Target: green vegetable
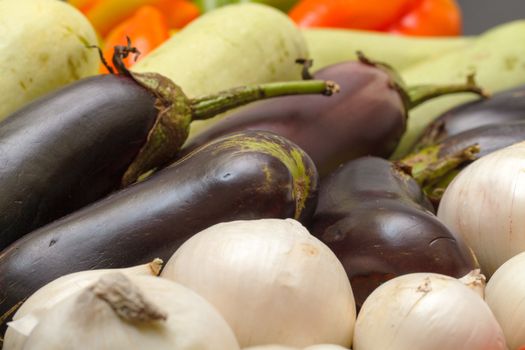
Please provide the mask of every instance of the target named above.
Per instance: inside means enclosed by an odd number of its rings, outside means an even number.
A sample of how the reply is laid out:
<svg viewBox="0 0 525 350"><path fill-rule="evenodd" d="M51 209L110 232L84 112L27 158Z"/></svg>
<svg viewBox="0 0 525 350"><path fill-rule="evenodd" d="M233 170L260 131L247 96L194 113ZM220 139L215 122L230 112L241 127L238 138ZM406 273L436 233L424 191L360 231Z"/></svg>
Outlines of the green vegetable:
<svg viewBox="0 0 525 350"><path fill-rule="evenodd" d="M476 80L480 86L492 93L512 88L525 83L525 24L525 20L519 20L495 27L478 37L472 44L460 49L421 63L404 70L401 74L407 84L437 84L459 82L464 81L465 77L474 72ZM399 158L406 154L427 125L440 114L453 107L473 99L473 95L462 94L458 95L442 97L420 106L411 111L411 116L408 121L408 128L392 158Z"/></svg>
<svg viewBox="0 0 525 350"><path fill-rule="evenodd" d="M35 0L31 1L3 0L0 3L0 73L1 77L0 90L0 120L34 99L76 80L98 73L99 59L96 50L86 48L87 45L94 45L98 43L95 31L86 18L72 6L66 3L54 0Z"/></svg>
<svg viewBox="0 0 525 350"><path fill-rule="evenodd" d="M438 56L451 51L460 49L473 42L475 37L453 37L449 38L437 37L429 38L400 36L366 31L343 29L311 29L302 30L309 49L310 55L313 60L313 70L317 70L332 64L348 60L357 60L356 51L361 51L375 60L389 64L397 70L404 69L412 65Z"/></svg>
<svg viewBox="0 0 525 350"><path fill-rule="evenodd" d="M226 5L239 3L252 2L265 4L279 9L284 12L288 12L291 8L298 0L196 0L194 1L198 6L202 12L207 12Z"/></svg>
<svg viewBox="0 0 525 350"><path fill-rule="evenodd" d="M135 65L131 70L139 72L157 72L169 78L182 88L189 97L194 97L212 94L222 90L239 86L287 80L300 80L302 67L294 62L299 58L308 58L307 46L301 33L290 19L280 11L265 5L246 3L226 6L201 16L186 27ZM203 128L209 121L193 122L190 137Z"/></svg>

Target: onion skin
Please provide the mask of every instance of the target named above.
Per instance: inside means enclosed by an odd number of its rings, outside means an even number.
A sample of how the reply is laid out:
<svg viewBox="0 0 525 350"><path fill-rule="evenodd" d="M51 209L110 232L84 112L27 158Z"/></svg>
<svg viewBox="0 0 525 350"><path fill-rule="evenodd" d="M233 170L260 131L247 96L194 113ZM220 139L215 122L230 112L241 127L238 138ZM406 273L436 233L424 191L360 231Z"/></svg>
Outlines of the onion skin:
<svg viewBox="0 0 525 350"><path fill-rule="evenodd" d="M426 198L415 181L392 163L376 157L364 157L345 164L321 183L317 208L310 226L310 232L318 237L332 249L341 261L350 279L358 309L371 292L384 282L394 277L413 272L435 272L459 278L477 267L476 258L460 238L448 229L432 212L432 205Z"/></svg>
<svg viewBox="0 0 525 350"><path fill-rule="evenodd" d="M513 256L525 250L525 229L523 211L525 200L525 186L523 169L525 168L525 142L520 142L487 155L475 161L460 172L446 189L440 202L437 215L444 223L459 234L471 246L479 260L482 273L489 278L502 264Z"/></svg>
<svg viewBox="0 0 525 350"><path fill-rule="evenodd" d="M435 273L413 273L398 277L386 282L375 290L365 302L357 319L353 346L353 350L376 350L380 349L399 350L415 349L420 350L507 350L505 339L500 326L486 303L477 293L456 279Z"/></svg>
<svg viewBox="0 0 525 350"><path fill-rule="evenodd" d="M440 116L427 126L422 135L413 147L417 149L440 142L444 139L478 127L525 120L525 84L513 89L504 91L496 94L489 99L469 102L451 109Z"/></svg>
<svg viewBox="0 0 525 350"><path fill-rule="evenodd" d="M12 114L0 124L0 187L2 191L0 198L0 250L23 235L33 230L105 196L119 187L122 176L145 142L158 113L154 106L155 96L128 77L111 75L104 75L84 79L45 96Z"/></svg>
<svg viewBox="0 0 525 350"><path fill-rule="evenodd" d="M328 99L316 96L291 96L275 98L268 102L260 101L234 111L218 122L190 138L181 151L183 155L211 140L231 132L243 130L266 130L282 135L298 145L311 156L318 169L320 175L324 176L346 161L369 154L387 158L394 150L406 127L407 112L400 92L395 86L391 76L383 70L365 63L349 61L325 68L315 73L315 79L335 80L340 86L340 93L336 94Z"/></svg>
<svg viewBox="0 0 525 350"><path fill-rule="evenodd" d="M510 350L521 350L525 345L525 262L525 251L509 259L496 270L487 284L485 291L485 299L502 328Z"/></svg>
<svg viewBox="0 0 525 350"><path fill-rule="evenodd" d="M62 275L84 270L138 265L158 257L166 261L181 244L194 234L218 222L246 219L273 218L295 218L301 221L307 221L313 213L316 201L317 187L317 173L311 159L295 145L279 136L263 132L243 132L221 138L196 151L184 159L159 172L146 181L129 187L25 236L0 253L0 312L3 328L9 319L6 314L16 312L16 305L42 286Z"/></svg>

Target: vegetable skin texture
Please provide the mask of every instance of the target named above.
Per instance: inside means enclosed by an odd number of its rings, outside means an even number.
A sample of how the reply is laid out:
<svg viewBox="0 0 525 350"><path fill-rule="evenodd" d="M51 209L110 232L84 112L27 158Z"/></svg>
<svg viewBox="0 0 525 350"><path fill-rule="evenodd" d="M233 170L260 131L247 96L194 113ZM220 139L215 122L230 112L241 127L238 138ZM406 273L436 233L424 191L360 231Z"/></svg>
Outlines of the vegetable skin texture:
<svg viewBox="0 0 525 350"><path fill-rule="evenodd" d="M340 92L327 99L311 96L304 98L289 96L272 99L269 104L257 102L233 111L194 137L189 137L180 154L186 154L203 144L231 132L245 130L265 130L284 136L306 151L315 163L320 175L324 176L346 161L370 154L387 158L394 150L405 129L407 113L402 96L396 87L390 75L377 67L360 62L349 61L322 69L314 75L316 79L327 79L337 81L340 86Z"/></svg>
<svg viewBox="0 0 525 350"><path fill-rule="evenodd" d="M98 44L95 31L86 18L74 7L62 1L46 0L19 1L15 0L1 0L0 5L0 50L2 54L0 58L0 71L2 75L2 82L0 86L0 120L37 98L79 79L97 74L99 60L96 51L85 46Z"/></svg>
<svg viewBox="0 0 525 350"><path fill-rule="evenodd" d="M2 189L0 200L0 250L23 235L37 228L101 198L119 188L123 174L142 148L157 117L158 112L154 106L155 96L139 85L131 78L113 75L106 75L87 78L45 96L19 110L0 123L0 185ZM82 100L89 97L88 103Z"/></svg>
<svg viewBox="0 0 525 350"><path fill-rule="evenodd" d="M295 63L295 59L308 58L308 50L300 31L286 15L277 9L262 4L248 3L225 6L210 12L193 21L179 32L134 65L131 70L135 72L154 72L162 74L178 84L190 98L212 94L222 90L239 86L278 81L301 80L301 66ZM198 133L209 122L205 121L197 121L192 124L190 136Z"/></svg>
<svg viewBox="0 0 525 350"><path fill-rule="evenodd" d="M451 137L469 130L491 125L497 126L504 123L523 121L525 120L525 84L512 89L503 91L494 95L488 99L469 102L458 106L447 111L438 117L428 125L415 147L415 149L430 145L435 144L447 138Z"/></svg>
<svg viewBox="0 0 525 350"><path fill-rule="evenodd" d="M432 206L415 181L392 163L378 157L364 157L347 163L322 181L320 187L318 205L309 230L331 248L342 262L350 280L358 309L370 293L382 283L394 277L413 272L435 272L460 278L478 266L476 258L460 237L448 229L432 212Z"/></svg>
<svg viewBox="0 0 525 350"><path fill-rule="evenodd" d="M313 60L312 70L315 71L330 65L348 60L357 60L356 52L360 51L378 61L386 63L398 71L406 69L411 66L454 50L462 49L474 41L476 37L413 37L393 35L370 31L360 30L317 28L303 28L301 31L307 43L310 55Z"/></svg>
<svg viewBox="0 0 525 350"><path fill-rule="evenodd" d="M0 254L0 316L3 332L10 315L16 311L16 305L36 290L57 277L70 273L83 270L137 265L157 257L166 261L187 238L204 229L220 222L247 219L272 218L294 218L306 223L315 208L317 189L317 173L311 159L300 149L283 138L269 133L259 132L247 132L226 136L203 147L167 168L160 171L144 182L138 183L27 235L10 246Z"/></svg>
<svg viewBox="0 0 525 350"><path fill-rule="evenodd" d="M327 27L375 30L394 34L428 36L456 36L460 34L462 18L460 8L455 0L399 0L377 1L341 0L300 0L289 12L290 17L301 27Z"/></svg>
<svg viewBox="0 0 525 350"><path fill-rule="evenodd" d="M479 85L489 92L493 94L525 84L525 41L521 40L525 34L525 20L518 20L494 27L476 38L472 44L461 49L450 52L413 66L400 72L407 85L418 84L428 84L449 83L453 81L461 81L466 76L473 73ZM454 107L473 100L471 95L448 96L426 103L412 110L406 132L391 159L398 159L408 154L423 132L427 125L440 115Z"/></svg>
<svg viewBox="0 0 525 350"><path fill-rule="evenodd" d="M525 142L521 141L480 158L461 171L450 184L445 191L438 208L438 216L447 226L459 233L472 248L478 257L482 271L488 278L506 261L515 255L525 250L525 229L523 212L525 183L523 179L525 164Z"/></svg>

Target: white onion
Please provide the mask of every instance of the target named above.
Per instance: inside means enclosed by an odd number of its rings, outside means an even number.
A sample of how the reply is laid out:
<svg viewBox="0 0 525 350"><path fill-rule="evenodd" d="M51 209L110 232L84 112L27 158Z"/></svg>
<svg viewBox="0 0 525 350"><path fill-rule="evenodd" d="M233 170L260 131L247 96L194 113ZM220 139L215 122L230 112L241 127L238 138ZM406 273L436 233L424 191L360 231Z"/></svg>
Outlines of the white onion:
<svg viewBox="0 0 525 350"><path fill-rule="evenodd" d="M397 277L382 284L365 301L356 320L353 350L405 350L410 349L429 350L505 350L506 346L502 330L488 306L480 296L460 281L451 277L432 273L413 273Z"/></svg>
<svg viewBox="0 0 525 350"><path fill-rule="evenodd" d="M245 348L241 350L349 350L346 348L338 345L328 344L319 344L310 346L303 348L299 348L279 345L275 345L264 345Z"/></svg>
<svg viewBox="0 0 525 350"><path fill-rule="evenodd" d="M525 250L525 141L487 155L477 160L461 171L458 175L446 189L438 209L438 216L445 224L464 238L466 242L473 250L479 261L483 273L489 277L500 265L511 257Z"/></svg>
<svg viewBox="0 0 525 350"><path fill-rule="evenodd" d="M194 290L216 307L233 329L242 347L269 344L279 344L297 347L326 343L350 346L356 314L354 298L348 278L342 265L331 250L295 220L264 219L260 220L237 221L215 225L195 235L183 244L166 264L160 277L169 278Z"/></svg>
<svg viewBox="0 0 525 350"><path fill-rule="evenodd" d="M498 268L489 281L485 291L486 301L494 313L502 328L509 346L510 350L517 350L521 347L525 347L525 251L510 259Z"/></svg>
<svg viewBox="0 0 525 350"><path fill-rule="evenodd" d="M185 287L165 279L149 276L126 276L121 273L105 274L94 284L77 292L54 305L41 316L41 320L28 337L24 347L25 350L118 350L141 349L170 350L236 350L240 349L233 333L229 326L215 309L199 295Z"/></svg>
<svg viewBox="0 0 525 350"><path fill-rule="evenodd" d="M20 307L13 316L12 321L8 323L8 327L5 335L3 347L4 350L15 350L22 349L27 337L38 323L40 316L60 301L88 286L92 284L102 276L109 273L121 272L127 276L140 275L144 275L157 276L160 272L163 263L161 259L155 259L149 263L126 268L104 269L96 269L76 272L62 276L46 284L31 295Z"/></svg>

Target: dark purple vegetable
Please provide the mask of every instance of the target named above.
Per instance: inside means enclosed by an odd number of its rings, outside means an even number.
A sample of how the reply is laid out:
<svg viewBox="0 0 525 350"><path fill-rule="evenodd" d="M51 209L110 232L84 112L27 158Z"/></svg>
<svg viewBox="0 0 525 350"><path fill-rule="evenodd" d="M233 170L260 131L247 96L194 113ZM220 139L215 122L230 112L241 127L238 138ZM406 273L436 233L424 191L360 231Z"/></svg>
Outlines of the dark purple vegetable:
<svg viewBox="0 0 525 350"><path fill-rule="evenodd" d="M0 334L5 330L5 325L22 301L39 288L62 275L82 270L131 266L160 257L166 261L181 244L192 235L212 225L225 221L266 218L294 218L306 223L312 215L316 204L317 186L317 172L311 159L299 148L282 137L266 132L245 132L226 136L202 147L176 163L158 172L148 179L133 185L27 235L0 253L0 316L1 323Z"/></svg>
<svg viewBox="0 0 525 350"><path fill-rule="evenodd" d="M282 135L297 144L311 156L322 177L346 161L365 155L388 157L393 152L405 130L408 110L431 98L450 93L470 91L479 94L483 94L471 79L465 85L439 86L418 86L404 89L402 82L392 70L382 64L374 63L362 56L360 61L350 61L329 66L317 72L314 78L335 80L340 86L340 93L328 100L312 96L305 98L296 96L273 99L270 103L260 102L235 111L188 140L181 151L182 155L215 138L233 131L246 130L266 130Z"/></svg>
<svg viewBox="0 0 525 350"><path fill-rule="evenodd" d="M516 88L495 94L490 99L474 101L458 106L444 113L427 126L421 137L414 147L414 150L438 143L448 137L482 126L525 120L525 84Z"/></svg>
<svg viewBox="0 0 525 350"><path fill-rule="evenodd" d="M498 124L490 124L467 130L446 138L435 144L423 148L418 151L407 156L401 160L405 165L413 167L417 173L418 168L426 168L427 164L436 162L439 159L447 158L469 147L476 149L471 158L464 158L464 162L452 169L450 169L437 176L433 176L432 180L424 184L423 190L431 200L436 208L439 204L442 194L453 179L460 171L472 161L500 149L525 140L525 119L521 121L515 121Z"/></svg>
<svg viewBox="0 0 525 350"><path fill-rule="evenodd" d="M206 119L226 110L256 100L274 96L303 93L316 93L331 94L336 87L332 84L322 81L304 81L285 83L277 83L234 89L211 96L189 100L180 89L168 79L153 73L137 74L125 70L116 75L101 75L81 80L43 98L14 113L0 124L0 250L24 234L105 196L122 185L133 183L143 173L173 161L178 150L188 136L190 121L200 119Z"/></svg>
<svg viewBox="0 0 525 350"><path fill-rule="evenodd" d="M347 163L322 181L320 187L318 205L310 226L311 233L318 237L331 248L343 264L350 280L358 308L360 308L367 296L382 283L394 277L413 272L436 272L460 278L478 265L473 254L459 236L450 231L433 213L433 208L422 192L417 182L401 168L386 160L374 157L364 157Z"/></svg>

